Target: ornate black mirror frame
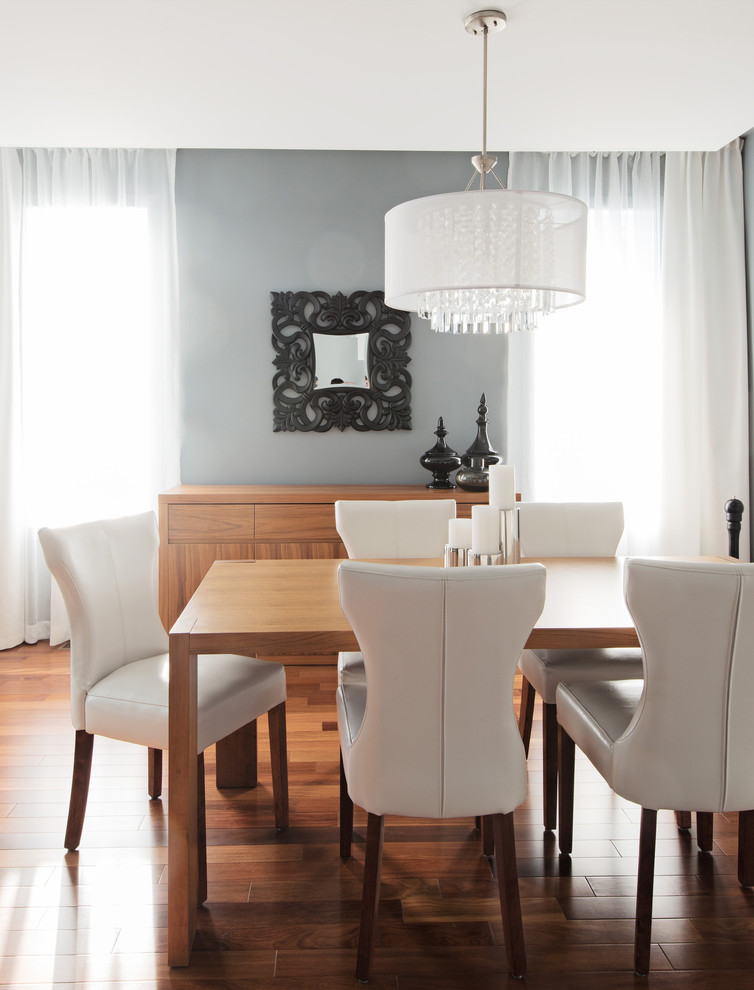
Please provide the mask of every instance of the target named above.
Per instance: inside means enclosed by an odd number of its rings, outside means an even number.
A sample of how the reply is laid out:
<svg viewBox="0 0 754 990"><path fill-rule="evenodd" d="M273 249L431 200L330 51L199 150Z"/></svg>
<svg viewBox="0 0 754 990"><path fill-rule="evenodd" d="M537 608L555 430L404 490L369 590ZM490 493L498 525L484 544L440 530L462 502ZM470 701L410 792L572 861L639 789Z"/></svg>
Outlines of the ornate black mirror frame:
<svg viewBox="0 0 754 990"><path fill-rule="evenodd" d="M386 307L383 292L356 291L347 297L340 292L333 295L317 290L293 292L271 292L272 322L275 373L273 377L274 431L326 431L335 426L342 431L349 426L359 431L411 429L410 393L411 376L407 369L411 339L409 313ZM336 335L368 333L367 362L368 387L331 386L315 389L316 357L313 337L314 333Z"/></svg>

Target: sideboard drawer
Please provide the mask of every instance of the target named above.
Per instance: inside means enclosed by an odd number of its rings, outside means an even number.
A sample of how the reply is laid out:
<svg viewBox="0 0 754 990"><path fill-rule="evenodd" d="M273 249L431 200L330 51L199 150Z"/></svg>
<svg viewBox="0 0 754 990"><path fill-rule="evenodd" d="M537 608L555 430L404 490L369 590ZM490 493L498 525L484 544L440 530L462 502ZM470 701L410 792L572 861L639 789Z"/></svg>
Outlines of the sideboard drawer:
<svg viewBox="0 0 754 990"><path fill-rule="evenodd" d="M274 541L278 542L297 541L318 541L323 540L338 541L339 537L335 528L334 508L331 504L256 504L255 541Z"/></svg>
<svg viewBox="0 0 754 990"><path fill-rule="evenodd" d="M251 542L254 537L254 524L255 506L247 504L217 504L213 505L193 504L170 504L168 516L168 543L232 543Z"/></svg>

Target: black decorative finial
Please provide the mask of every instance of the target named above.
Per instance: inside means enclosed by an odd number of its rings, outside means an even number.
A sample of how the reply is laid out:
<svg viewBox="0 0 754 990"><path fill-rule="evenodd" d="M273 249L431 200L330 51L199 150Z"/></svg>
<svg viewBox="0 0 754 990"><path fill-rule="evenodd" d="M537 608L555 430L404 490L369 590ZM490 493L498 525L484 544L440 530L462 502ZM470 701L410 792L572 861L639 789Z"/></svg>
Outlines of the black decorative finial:
<svg viewBox="0 0 754 990"><path fill-rule="evenodd" d="M456 451L446 445L445 438L448 432L444 427L443 418L439 416L438 424L435 434L438 439L435 445L424 453L420 458L420 464L426 469L433 472L432 481L425 486L430 489L453 489L457 486L449 480L450 473L460 467L462 462Z"/></svg>
<svg viewBox="0 0 754 990"><path fill-rule="evenodd" d="M741 528L741 522L744 510L744 503L737 498L734 498L725 503L725 509L727 522L729 545L729 555L735 558L739 558L739 539Z"/></svg>
<svg viewBox="0 0 754 990"><path fill-rule="evenodd" d="M488 426L486 396L482 393L478 407L477 432L475 440L467 449L462 458L462 462L465 467L456 474L456 482L460 488L470 491L488 491L489 484L488 466L499 462L500 458L498 452L491 448L487 430Z"/></svg>
<svg viewBox="0 0 754 990"><path fill-rule="evenodd" d="M482 393L478 407L477 432L475 440L467 449L462 458L463 464L470 465L472 457L482 457L484 467L500 462L499 453L491 447L487 430L488 426L486 396Z"/></svg>

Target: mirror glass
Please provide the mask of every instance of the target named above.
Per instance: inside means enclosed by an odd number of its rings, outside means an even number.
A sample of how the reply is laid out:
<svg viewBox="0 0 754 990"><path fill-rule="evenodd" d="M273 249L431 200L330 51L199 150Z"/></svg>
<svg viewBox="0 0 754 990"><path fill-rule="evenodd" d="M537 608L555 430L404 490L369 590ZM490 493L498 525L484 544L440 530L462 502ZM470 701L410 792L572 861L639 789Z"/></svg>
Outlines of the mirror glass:
<svg viewBox="0 0 754 990"><path fill-rule="evenodd" d="M331 335L320 333L312 333L315 358L315 375L314 388L319 389L337 386L369 388L367 361L368 333L359 333L340 335Z"/></svg>

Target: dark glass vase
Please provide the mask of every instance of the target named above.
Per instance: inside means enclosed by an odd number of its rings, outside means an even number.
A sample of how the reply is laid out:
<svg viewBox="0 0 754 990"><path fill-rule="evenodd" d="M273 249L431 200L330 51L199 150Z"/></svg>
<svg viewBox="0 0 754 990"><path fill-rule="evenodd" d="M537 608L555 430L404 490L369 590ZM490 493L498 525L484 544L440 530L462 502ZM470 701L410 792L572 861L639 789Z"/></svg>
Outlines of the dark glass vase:
<svg viewBox="0 0 754 990"><path fill-rule="evenodd" d="M455 479L457 484L461 489L471 491L487 491L489 487L489 480L488 469L489 465L497 463L500 459L498 452L491 448L487 430L488 426L486 396L482 393L478 407L477 428L477 434L474 441L462 456L463 467L458 472Z"/></svg>
<svg viewBox="0 0 754 990"><path fill-rule="evenodd" d="M450 480L450 474L461 466L462 460L455 451L446 444L445 439L447 431L444 427L443 418L439 417L435 435L438 439L435 445L424 453L420 458L420 465L433 473L432 481L425 486L429 489L455 489L456 485Z"/></svg>
<svg viewBox="0 0 754 990"><path fill-rule="evenodd" d="M455 480L458 487L466 491L489 491L489 475L484 463L484 459L480 456L468 457L464 454L463 465L456 475Z"/></svg>

